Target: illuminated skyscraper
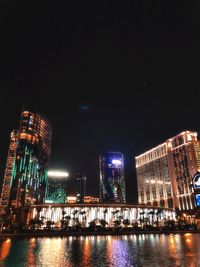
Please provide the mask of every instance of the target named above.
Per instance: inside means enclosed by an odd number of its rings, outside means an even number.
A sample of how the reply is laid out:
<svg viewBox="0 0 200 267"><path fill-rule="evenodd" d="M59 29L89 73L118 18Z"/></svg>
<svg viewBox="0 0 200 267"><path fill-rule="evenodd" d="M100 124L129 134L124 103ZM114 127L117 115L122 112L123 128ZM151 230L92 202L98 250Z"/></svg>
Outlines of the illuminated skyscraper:
<svg viewBox="0 0 200 267"><path fill-rule="evenodd" d="M126 201L125 190L124 169L124 163L123 154L118 152L109 152L105 154L100 156L100 193L99 191L100 197L100 201L103 202L114 202L125 203Z"/></svg>
<svg viewBox="0 0 200 267"><path fill-rule="evenodd" d="M193 210L196 206L192 181L194 176L200 167L200 141L197 140L197 132L185 131L172 138L168 139L162 144L136 157L136 164L138 188L138 200L139 204L147 204L156 206L167 207L165 208L172 207L177 208L180 210Z"/></svg>
<svg viewBox="0 0 200 267"><path fill-rule="evenodd" d="M17 144L18 138L18 130L13 130L10 137L10 142L7 159L6 166L3 183L1 195L0 204L0 212L4 212L4 208L5 208L9 205L10 193L13 175L12 176L16 157Z"/></svg>
<svg viewBox="0 0 200 267"><path fill-rule="evenodd" d="M11 189L10 200L10 204L16 207L20 207L26 204L40 203L44 202L45 198L47 183L47 167L49 159L51 148L51 143L52 131L51 126L47 119L43 115L31 108L24 108L21 114L20 129L19 129L17 150L16 153L16 158L13 170L13 177Z"/></svg>

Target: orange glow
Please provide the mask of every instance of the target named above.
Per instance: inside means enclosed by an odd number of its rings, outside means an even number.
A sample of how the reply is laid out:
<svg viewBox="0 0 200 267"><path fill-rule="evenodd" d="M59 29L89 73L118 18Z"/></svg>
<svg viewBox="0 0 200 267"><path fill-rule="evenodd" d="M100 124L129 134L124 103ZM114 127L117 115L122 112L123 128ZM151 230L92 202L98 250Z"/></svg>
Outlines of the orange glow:
<svg viewBox="0 0 200 267"><path fill-rule="evenodd" d="M29 244L27 256L27 260L28 266L36 266L36 257L34 251L35 245L36 247L35 240L36 242L35 238L31 238L29 242Z"/></svg>
<svg viewBox="0 0 200 267"><path fill-rule="evenodd" d="M11 240L9 239L8 239L2 243L0 249L0 260L1 260L5 259L8 255L10 251L11 244Z"/></svg>
<svg viewBox="0 0 200 267"><path fill-rule="evenodd" d="M187 233L183 236L191 236L193 234L189 233Z"/></svg>
<svg viewBox="0 0 200 267"><path fill-rule="evenodd" d="M83 266L91 266L90 263L90 243L88 239L88 237L86 237L85 240L84 244L83 257Z"/></svg>

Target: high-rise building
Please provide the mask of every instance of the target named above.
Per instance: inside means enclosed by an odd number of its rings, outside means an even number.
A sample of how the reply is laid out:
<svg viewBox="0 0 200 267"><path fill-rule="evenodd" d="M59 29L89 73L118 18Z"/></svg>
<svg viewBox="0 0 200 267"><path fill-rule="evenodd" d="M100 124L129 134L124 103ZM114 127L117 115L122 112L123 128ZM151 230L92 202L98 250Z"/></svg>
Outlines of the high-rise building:
<svg viewBox="0 0 200 267"><path fill-rule="evenodd" d="M15 162L13 170L13 174L10 197L10 204L16 207L20 207L26 204L43 203L45 199L46 190L47 186L47 168L50 155L51 147L51 143L52 131L51 126L49 122L44 115L33 109L24 107L21 114L20 127L18 137L18 142Z"/></svg>
<svg viewBox="0 0 200 267"><path fill-rule="evenodd" d="M126 202L125 189L124 168L124 161L123 154L118 152L109 152L100 156L100 193L99 191L100 202L115 202L124 203Z"/></svg>
<svg viewBox="0 0 200 267"><path fill-rule="evenodd" d="M17 144L18 140L18 130L13 130L11 133L10 139L10 143L8 153L7 159L5 172L4 176L2 189L0 203L0 212L4 212L4 209L9 205L10 193L13 175L13 170L16 157Z"/></svg>
<svg viewBox="0 0 200 267"><path fill-rule="evenodd" d="M197 140L197 132L185 131L176 136L167 140L163 143L140 155L135 158L136 162L137 179L138 187L138 200L139 204L145 204L169 208L177 208L182 211L187 210L193 210L196 206L194 195L194 190L192 184L193 178L200 167L200 141Z"/></svg>
<svg viewBox="0 0 200 267"><path fill-rule="evenodd" d="M59 171L55 171L49 170L48 173L48 181L47 192L46 196L45 203L58 203L63 204L66 202L67 190L67 182L66 178L67 178L69 174L67 172Z"/></svg>

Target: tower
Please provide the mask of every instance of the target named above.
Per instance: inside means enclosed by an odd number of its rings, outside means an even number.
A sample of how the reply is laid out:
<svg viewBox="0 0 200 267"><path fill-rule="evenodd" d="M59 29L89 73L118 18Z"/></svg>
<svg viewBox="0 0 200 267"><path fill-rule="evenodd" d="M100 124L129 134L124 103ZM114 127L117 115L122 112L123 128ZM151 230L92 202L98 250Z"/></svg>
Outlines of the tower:
<svg viewBox="0 0 200 267"><path fill-rule="evenodd" d="M99 191L100 197L100 201L103 202L115 202L124 203L126 202L125 189L124 168L124 161L123 154L118 152L109 152L100 156L100 193Z"/></svg>
<svg viewBox="0 0 200 267"><path fill-rule="evenodd" d="M20 207L26 204L40 203L44 202L46 192L47 182L47 168L51 150L51 143L52 131L51 126L49 122L44 115L33 109L29 107L24 107L21 114L20 126L19 130L18 139L15 162L13 170L13 176L11 188L10 199L10 204L16 207Z"/></svg>

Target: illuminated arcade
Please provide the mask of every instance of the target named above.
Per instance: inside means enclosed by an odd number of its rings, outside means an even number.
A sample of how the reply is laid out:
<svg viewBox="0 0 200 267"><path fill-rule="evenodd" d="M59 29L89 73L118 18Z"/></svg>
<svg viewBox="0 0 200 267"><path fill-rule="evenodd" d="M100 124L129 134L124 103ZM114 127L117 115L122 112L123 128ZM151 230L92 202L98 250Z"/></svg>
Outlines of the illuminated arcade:
<svg viewBox="0 0 200 267"><path fill-rule="evenodd" d="M29 219L40 218L44 218L44 224L47 221L51 221L55 222L55 225L59 226L64 213L70 220L70 226L74 226L77 221L88 228L90 221L96 221L97 225L101 219L105 220L108 224L108 226L112 226L116 220L128 220L132 223L139 221L144 221L148 218L150 223L163 222L166 218L171 219L175 219L175 211L172 209L162 209L160 213L157 207L132 205L114 203L100 204L87 204L70 203L66 204L50 204L32 205ZM151 213L154 215L149 215Z"/></svg>

